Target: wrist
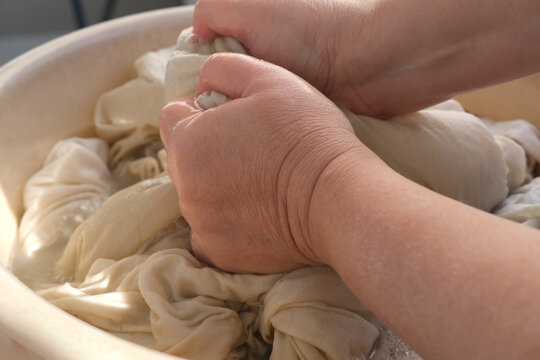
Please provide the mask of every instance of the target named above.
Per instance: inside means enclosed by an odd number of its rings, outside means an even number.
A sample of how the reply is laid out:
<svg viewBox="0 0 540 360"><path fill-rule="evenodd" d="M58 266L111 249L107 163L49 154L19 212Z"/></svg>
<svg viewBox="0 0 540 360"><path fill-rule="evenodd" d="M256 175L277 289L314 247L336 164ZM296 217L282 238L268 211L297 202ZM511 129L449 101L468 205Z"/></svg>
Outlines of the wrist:
<svg viewBox="0 0 540 360"><path fill-rule="evenodd" d="M378 202L381 191L387 193L392 191L387 185L384 189L379 186L383 183L391 183L383 179L397 179L396 175L390 168L368 149L361 145L335 159L324 170L319 177L313 192L308 213L308 222L309 246L310 254L316 263L328 265L335 269L343 258L340 254L346 251L348 241L361 241L365 236L357 225L368 220L373 205ZM370 228L377 224L369 224Z"/></svg>

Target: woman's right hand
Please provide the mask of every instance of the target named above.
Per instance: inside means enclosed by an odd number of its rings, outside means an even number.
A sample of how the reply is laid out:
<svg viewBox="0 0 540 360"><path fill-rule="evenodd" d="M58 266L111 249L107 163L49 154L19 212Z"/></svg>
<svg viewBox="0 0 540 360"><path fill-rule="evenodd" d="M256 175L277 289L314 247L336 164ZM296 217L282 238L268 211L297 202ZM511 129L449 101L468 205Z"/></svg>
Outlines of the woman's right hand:
<svg viewBox="0 0 540 360"><path fill-rule="evenodd" d="M218 35L234 37L246 46L253 56L281 66L305 79L330 99L345 106L354 112L381 118L415 111L448 99L461 92L508 80L540 70L540 47L530 45L538 43L540 32L536 19L540 10L540 2L536 0L521 0L510 4L505 0L480 1L426 0L198 0L194 16L194 31L201 41L208 41Z"/></svg>
<svg viewBox="0 0 540 360"><path fill-rule="evenodd" d="M357 87L375 71L368 61L369 45L365 43L369 36L363 33L363 19L371 19L367 16L370 9L369 2L353 0L319 1L263 0L199 0L195 8L194 21L194 32L200 41L209 41L218 35L234 37L246 47L253 56L281 66L302 77L335 102L341 103L360 114L370 112L361 101L364 97L357 93Z"/></svg>

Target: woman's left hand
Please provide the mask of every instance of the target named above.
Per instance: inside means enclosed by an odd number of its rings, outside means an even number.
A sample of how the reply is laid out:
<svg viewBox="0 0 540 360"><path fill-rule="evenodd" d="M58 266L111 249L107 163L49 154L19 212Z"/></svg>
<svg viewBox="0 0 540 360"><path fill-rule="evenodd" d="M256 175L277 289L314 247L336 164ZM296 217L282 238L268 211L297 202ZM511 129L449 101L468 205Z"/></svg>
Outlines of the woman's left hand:
<svg viewBox="0 0 540 360"><path fill-rule="evenodd" d="M366 159L365 165L381 161L357 139L349 122L338 108L309 84L283 68L244 55L232 54L216 54L208 59L201 69L198 93L213 89L233 99L220 106L207 110L199 109L192 99L182 99L168 104L161 112L161 135L168 152L169 172L178 192L181 211L191 227L193 250L198 257L225 270L236 272L281 272L305 265L322 263L321 257L316 253L309 223L311 199L319 177L330 164L340 162L344 155L353 152Z"/></svg>

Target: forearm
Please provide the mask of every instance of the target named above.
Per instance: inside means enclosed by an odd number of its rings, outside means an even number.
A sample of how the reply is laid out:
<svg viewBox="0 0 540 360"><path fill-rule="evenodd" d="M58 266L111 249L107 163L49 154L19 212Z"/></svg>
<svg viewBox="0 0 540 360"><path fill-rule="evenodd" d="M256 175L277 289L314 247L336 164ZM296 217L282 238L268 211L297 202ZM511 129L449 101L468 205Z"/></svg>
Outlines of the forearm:
<svg viewBox="0 0 540 360"><path fill-rule="evenodd" d="M529 359L540 350L540 306L538 302L540 295L540 236L537 231L495 217L435 194L403 178L380 165L345 165L330 166L322 176L313 198L311 217L315 252L336 270L360 300L399 334L426 359Z"/></svg>
<svg viewBox="0 0 540 360"><path fill-rule="evenodd" d="M353 50L359 55L348 58L356 62L359 73L355 80L362 84L354 96L359 96L366 105L365 112L382 117L416 110L451 97L458 93L529 74L540 70L540 27L537 20L540 15L540 2L533 0L506 1L502 0L447 0L437 1L415 0L409 1L384 0L378 1L363 25L359 45L363 48ZM349 68L355 65L349 62Z"/></svg>

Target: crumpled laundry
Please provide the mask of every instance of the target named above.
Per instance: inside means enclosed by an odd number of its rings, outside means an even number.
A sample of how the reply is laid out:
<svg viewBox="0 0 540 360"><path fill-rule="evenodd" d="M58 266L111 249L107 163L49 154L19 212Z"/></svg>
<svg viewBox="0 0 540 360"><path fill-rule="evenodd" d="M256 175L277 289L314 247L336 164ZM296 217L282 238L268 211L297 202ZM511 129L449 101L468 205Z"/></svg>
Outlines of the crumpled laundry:
<svg viewBox="0 0 540 360"><path fill-rule="evenodd" d="M164 95L165 67L172 50L167 48L153 52L149 52L136 60L135 65L137 77L121 86L102 95L98 100L95 112L94 122L97 135L111 145L111 152L109 160L111 166L116 166L122 158L135 154L141 147L159 139L159 130L157 124L157 115L165 104Z"/></svg>
<svg viewBox="0 0 540 360"><path fill-rule="evenodd" d="M136 63L137 78L103 95L96 106L95 125L99 139L69 139L61 141L52 151L42 170L31 179L25 189L26 212L20 230L23 248L64 250L56 265L56 283L39 285L39 294L62 309L110 333L158 350L190 359L368 359L375 347L374 359L419 359L412 351L392 352L389 347L394 346L382 323L353 296L335 272L327 267L308 267L286 273L269 275L231 274L201 264L190 252L189 227L181 215L175 190L167 174L166 155L159 140L158 113L165 102L180 96L194 96L200 67L210 54L221 51L246 52L234 38L219 38L208 44L190 43L191 29L181 32L175 49L165 49L143 55ZM496 213L518 221L540 219L540 211L528 211L540 202L540 181L523 184L532 177L537 158L535 152L540 143L537 139L492 131L478 118L465 112L457 102L449 101L416 113L382 121L343 110L351 122L358 137L396 171L416 182L442 194L488 211L496 207ZM224 95L211 91L197 98L198 105L206 109L229 101ZM60 220L64 210L74 219L65 228ZM51 220L64 234L51 233L46 225ZM83 211L78 199L89 199L93 206ZM529 209L525 215L514 215L524 208ZM66 246L66 233L71 234Z"/></svg>
<svg viewBox="0 0 540 360"><path fill-rule="evenodd" d="M60 239L67 241L74 230L84 219L96 211L104 200L109 196L111 175L106 163L108 154L108 147L101 139L75 139L59 141L52 149L45 161L44 167L29 180L25 187L23 197L26 210L19 228L20 239L23 243L24 250L29 253L35 252L56 242Z"/></svg>
<svg viewBox="0 0 540 360"><path fill-rule="evenodd" d="M534 228L540 229L540 177L536 177L530 182L517 189L501 203L497 207L493 212L497 215L513 221L519 222Z"/></svg>
<svg viewBox="0 0 540 360"><path fill-rule="evenodd" d="M49 153L42 168L25 185L23 196L25 211L19 226L18 260L31 259L29 265L25 261L14 263L13 270L18 271L17 265L31 269L18 276L34 289L51 278L54 272L54 263L58 260L72 233L81 223L98 209L112 192L112 176L107 165L109 148L102 139L83 139L77 138L59 141Z"/></svg>

